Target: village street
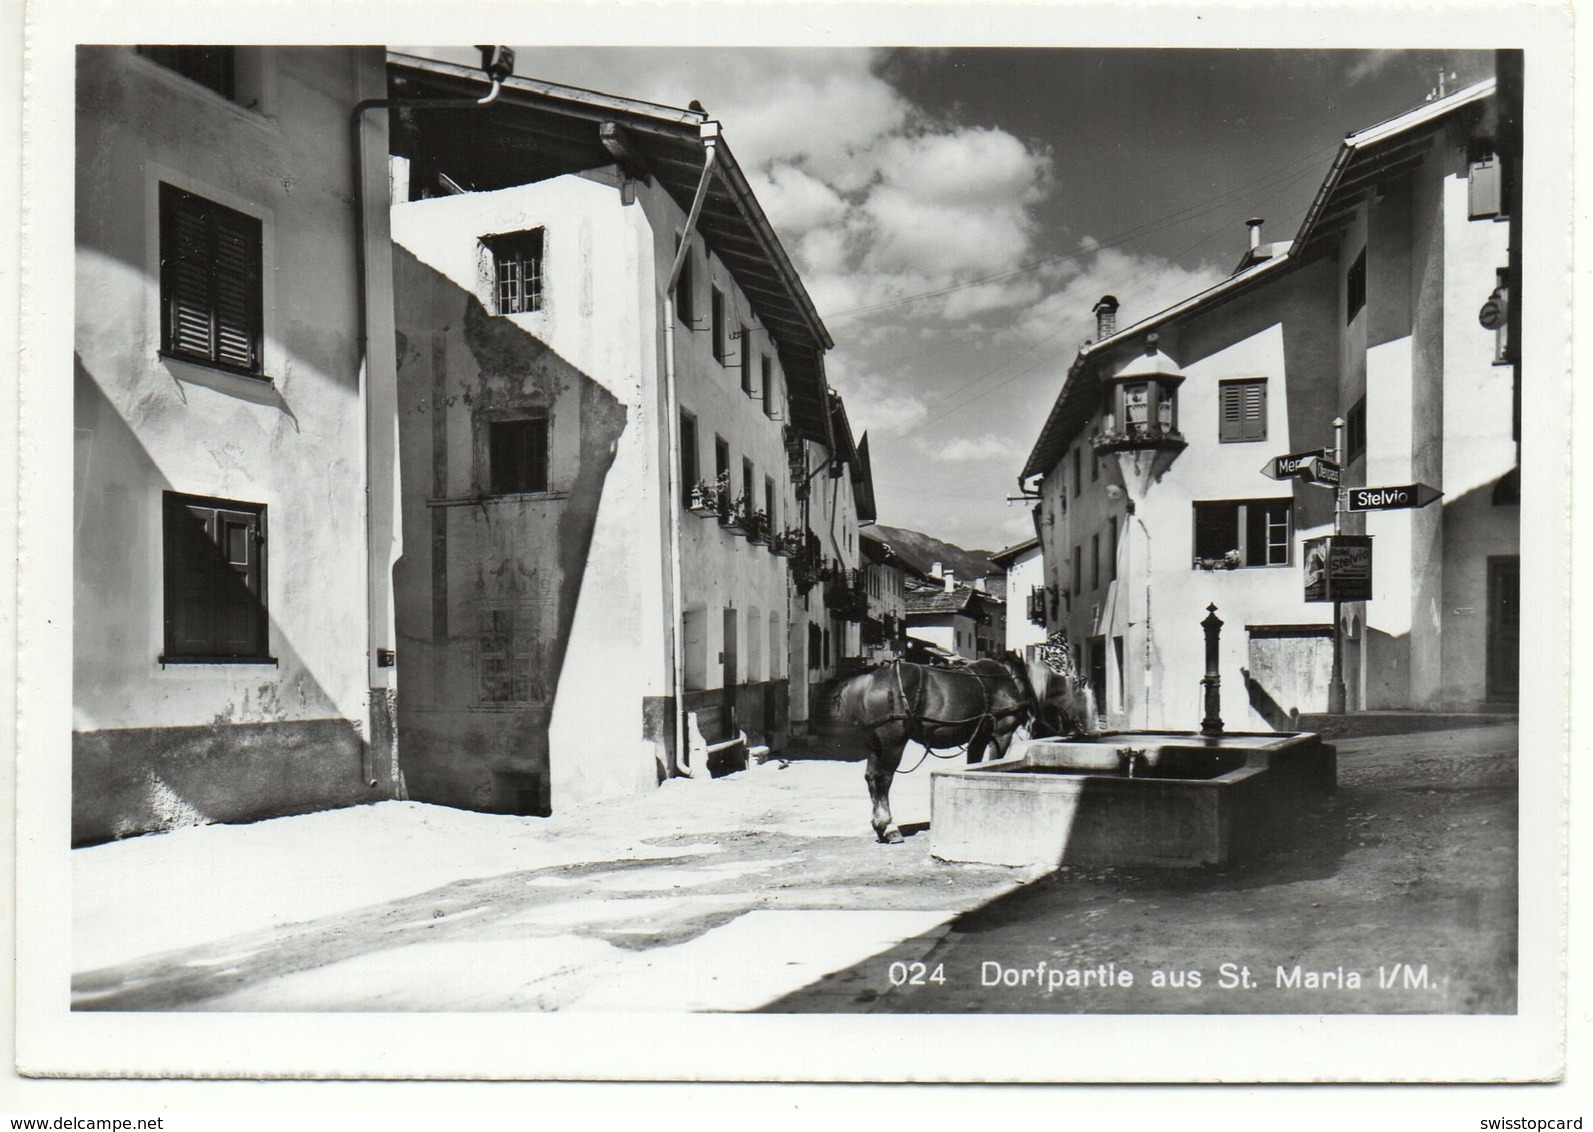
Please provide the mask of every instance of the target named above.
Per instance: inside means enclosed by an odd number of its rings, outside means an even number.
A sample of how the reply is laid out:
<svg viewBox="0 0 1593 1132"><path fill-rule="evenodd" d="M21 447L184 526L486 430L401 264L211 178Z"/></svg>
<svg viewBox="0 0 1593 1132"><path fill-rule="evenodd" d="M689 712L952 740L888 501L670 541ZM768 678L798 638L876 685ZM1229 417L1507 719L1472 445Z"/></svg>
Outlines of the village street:
<svg viewBox="0 0 1593 1132"><path fill-rule="evenodd" d="M1510 1012L1515 1005L1516 859L1516 725L1495 725L1339 740L1339 794L1268 858L1218 870L1027 870L938 862L929 855L929 765L898 777L892 799L907 842L881 847L869 831L861 765L835 746L710 782L675 779L648 795L543 819L482 814L396 801L243 825L193 827L74 850L73 1006L90 1010L436 1010L875 1011ZM983 984L986 965L1012 970L1044 961L1050 968L1132 971L1134 984L1052 989ZM1300 985L1276 987L1275 968L1300 965ZM1156 970L1183 973L1181 987L1151 985ZM1379 987L1378 967L1398 963L1397 987ZM1225 987L1247 968L1255 989Z"/></svg>

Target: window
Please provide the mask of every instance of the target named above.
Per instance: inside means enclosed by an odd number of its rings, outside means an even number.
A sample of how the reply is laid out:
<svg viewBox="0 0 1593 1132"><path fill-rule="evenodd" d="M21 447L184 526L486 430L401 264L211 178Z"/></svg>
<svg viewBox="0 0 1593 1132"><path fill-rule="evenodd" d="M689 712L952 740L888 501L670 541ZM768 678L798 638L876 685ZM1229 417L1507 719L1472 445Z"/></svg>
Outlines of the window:
<svg viewBox="0 0 1593 1132"><path fill-rule="evenodd" d="M162 350L169 355L256 375L261 373L262 282L261 275L262 228L259 220L163 183L160 189Z"/></svg>
<svg viewBox="0 0 1593 1132"><path fill-rule="evenodd" d="M1079 545L1072 548L1071 581L1070 593L1075 595L1082 593L1082 549Z"/></svg>
<svg viewBox="0 0 1593 1132"><path fill-rule="evenodd" d="M771 356L766 354L761 357L761 387L765 415L771 419L778 419L777 404L778 400L774 384L772 362Z"/></svg>
<svg viewBox="0 0 1593 1132"><path fill-rule="evenodd" d="M1091 536L1092 589L1099 588L1101 581L1100 536L1097 532Z"/></svg>
<svg viewBox="0 0 1593 1132"><path fill-rule="evenodd" d="M755 475L754 464L750 459L744 458L742 470L742 505L748 513L756 509L757 501L754 488L755 482Z"/></svg>
<svg viewBox="0 0 1593 1132"><path fill-rule="evenodd" d="M764 482L764 507L770 536L770 544L773 545L773 535L778 529L777 523L775 486L773 478L765 475Z"/></svg>
<svg viewBox="0 0 1593 1132"><path fill-rule="evenodd" d="M528 612L508 608L482 610L478 647L479 700L483 704L503 704L526 703L532 699L530 635L527 631Z"/></svg>
<svg viewBox="0 0 1593 1132"><path fill-rule="evenodd" d="M203 498L166 491L163 500L165 634L162 661L268 661L268 621L265 596L265 505Z"/></svg>
<svg viewBox="0 0 1593 1132"><path fill-rule="evenodd" d="M483 241L492 255L495 286L496 314L505 315L541 311L543 303L543 275L544 229L537 229L491 237Z"/></svg>
<svg viewBox="0 0 1593 1132"><path fill-rule="evenodd" d="M137 49L138 53L158 64L204 86L230 100L237 99L237 48L233 46L202 46L140 45Z"/></svg>
<svg viewBox="0 0 1593 1132"><path fill-rule="evenodd" d="M1117 577L1118 537L1118 520L1115 516L1109 519L1109 565L1108 580L1115 581Z"/></svg>
<svg viewBox="0 0 1593 1132"><path fill-rule="evenodd" d="M675 306L677 319L689 328L695 324L693 254L689 246L683 259L675 290ZM676 254L680 253L681 239L678 235L675 240Z"/></svg>
<svg viewBox="0 0 1593 1132"><path fill-rule="evenodd" d="M1364 247L1351 266L1346 277L1346 323L1352 322L1358 313L1364 308L1366 300L1366 253Z"/></svg>
<svg viewBox="0 0 1593 1132"><path fill-rule="evenodd" d="M1348 411L1345 418L1345 449L1342 460L1347 464L1366 454L1367 442L1366 401L1364 395Z"/></svg>
<svg viewBox="0 0 1593 1132"><path fill-rule="evenodd" d="M683 411L680 416L680 448L681 486L683 494L683 502L689 504L692 489L699 480L699 464L697 422L695 417Z"/></svg>
<svg viewBox="0 0 1593 1132"><path fill-rule="evenodd" d="M1243 567L1288 565L1290 560L1292 513L1292 499L1198 502L1194 504L1194 554L1196 566L1210 568L1232 565Z"/></svg>
<svg viewBox="0 0 1593 1132"><path fill-rule="evenodd" d="M725 489L728 493L730 459L728 443L721 437L715 436L715 468L716 478L726 485Z"/></svg>
<svg viewBox="0 0 1593 1132"><path fill-rule="evenodd" d="M714 357L722 365L726 364L730 352L725 296L724 292L716 286L711 288L711 327Z"/></svg>
<svg viewBox="0 0 1593 1132"><path fill-rule="evenodd" d="M1267 436L1267 383L1265 379L1219 382L1219 442L1234 442L1264 440Z"/></svg>
<svg viewBox="0 0 1593 1132"><path fill-rule="evenodd" d="M1075 447L1073 451L1073 479L1074 489L1073 493L1075 497L1079 495L1082 489L1082 468L1081 461L1082 447Z"/></svg>
<svg viewBox="0 0 1593 1132"><path fill-rule="evenodd" d="M1492 153L1483 153L1472 156L1468 168L1468 219L1487 219L1498 218L1503 211L1502 202L1502 170L1497 155Z"/></svg>
<svg viewBox="0 0 1593 1132"><path fill-rule="evenodd" d="M489 421L487 427L489 494L500 495L549 491L548 420L539 416Z"/></svg>
<svg viewBox="0 0 1593 1132"><path fill-rule="evenodd" d="M750 328L743 326L740 332L740 363L741 385L742 391L750 397L755 393L753 381L753 352L750 347Z"/></svg>

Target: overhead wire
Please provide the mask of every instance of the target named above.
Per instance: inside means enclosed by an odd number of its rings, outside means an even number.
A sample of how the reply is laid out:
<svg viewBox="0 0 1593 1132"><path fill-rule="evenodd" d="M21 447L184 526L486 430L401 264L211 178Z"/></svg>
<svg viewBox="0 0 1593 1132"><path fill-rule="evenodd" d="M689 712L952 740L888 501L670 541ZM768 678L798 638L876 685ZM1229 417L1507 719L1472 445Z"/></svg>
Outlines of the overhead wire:
<svg viewBox="0 0 1593 1132"><path fill-rule="evenodd" d="M886 443L901 439L945 417L948 413L967 406L1027 374L1058 355L1062 351L1055 351L1037 359L1034 363L994 384L984 387L975 396L947 405L947 399L985 381L990 376L1054 340L1071 329L1077 333L1087 328L1080 320L1072 320L1061 325L1057 330L1034 343L1019 353L1003 360L998 364L947 392L936 400L942 410L895 432L886 432L876 441ZM1157 265L1148 263L1132 274L1107 281L1106 286L1121 289L1150 273ZM1175 260L1221 234L1226 229L1214 227L1199 239L1170 257ZM1306 175L1311 170L1303 170L1275 185L1275 191L1258 203L1266 203L1282 193L1294 182Z"/></svg>
<svg viewBox="0 0 1593 1132"><path fill-rule="evenodd" d="M1078 260L1201 215L1271 187L1275 184L1286 185L1298 180L1307 169L1273 181L1290 170L1336 151L1340 143L1336 142L1273 169L1251 182L1123 230L1080 250L1045 257L1020 266L935 289L872 304L822 314L823 321L830 323L859 314L874 313L1033 272L1054 264Z"/></svg>

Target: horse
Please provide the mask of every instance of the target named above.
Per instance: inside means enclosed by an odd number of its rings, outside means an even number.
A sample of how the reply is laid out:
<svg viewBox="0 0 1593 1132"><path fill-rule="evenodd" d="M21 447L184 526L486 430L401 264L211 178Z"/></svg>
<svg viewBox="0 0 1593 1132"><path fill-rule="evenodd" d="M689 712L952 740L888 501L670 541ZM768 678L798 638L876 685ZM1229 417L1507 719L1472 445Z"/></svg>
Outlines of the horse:
<svg viewBox="0 0 1593 1132"><path fill-rule="evenodd" d="M838 715L868 732L869 757L865 776L872 803L872 825L880 843L899 844L904 840L891 816L888 793L909 739L930 750L965 746L971 763L981 762L987 747L994 746L998 758L1004 755L1018 727L1034 719L1039 708L1025 663L1010 651L998 660L986 658L962 668L937 668L900 660L859 674L842 684L837 693Z"/></svg>

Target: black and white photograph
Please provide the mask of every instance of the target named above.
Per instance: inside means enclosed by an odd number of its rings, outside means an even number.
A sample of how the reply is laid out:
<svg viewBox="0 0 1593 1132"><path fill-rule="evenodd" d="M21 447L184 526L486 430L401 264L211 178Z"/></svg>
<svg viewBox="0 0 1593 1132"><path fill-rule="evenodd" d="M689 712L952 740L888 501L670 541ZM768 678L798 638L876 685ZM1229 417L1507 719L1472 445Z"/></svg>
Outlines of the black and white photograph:
<svg viewBox="0 0 1593 1132"><path fill-rule="evenodd" d="M726 29L675 8L568 7L539 34L536 6L471 8L469 18L277 3L230 15L67 3L33 13L28 50L19 563L18 1070L40 1076L919 1082L1554 1081L1564 1071L1569 552L1569 13L1481 8L1451 21L1388 10L1387 43L1345 15L1228 8L1123 25L1126 9L1027 6L1000 36L973 5L843 16L822 36L789 9Z"/></svg>

